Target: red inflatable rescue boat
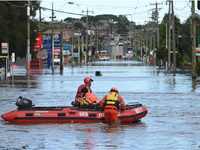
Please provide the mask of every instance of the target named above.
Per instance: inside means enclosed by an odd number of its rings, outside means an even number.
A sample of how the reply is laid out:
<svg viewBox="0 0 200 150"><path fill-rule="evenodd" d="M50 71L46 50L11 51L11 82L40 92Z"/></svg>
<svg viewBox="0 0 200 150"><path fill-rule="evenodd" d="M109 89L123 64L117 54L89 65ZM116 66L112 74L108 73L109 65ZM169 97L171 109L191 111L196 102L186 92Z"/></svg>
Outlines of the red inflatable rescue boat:
<svg viewBox="0 0 200 150"><path fill-rule="evenodd" d="M31 106L29 107L18 107L17 109L1 115L2 118L6 121L17 123L104 123L104 115L103 110L100 110L92 108L88 109L69 106L61 107L55 106L57 107L33 107L31 101ZM119 109L119 111L118 116L121 121L121 123L129 123L137 121L146 116L147 112L147 108L136 102L137 103L130 103L126 105L126 110L123 111Z"/></svg>

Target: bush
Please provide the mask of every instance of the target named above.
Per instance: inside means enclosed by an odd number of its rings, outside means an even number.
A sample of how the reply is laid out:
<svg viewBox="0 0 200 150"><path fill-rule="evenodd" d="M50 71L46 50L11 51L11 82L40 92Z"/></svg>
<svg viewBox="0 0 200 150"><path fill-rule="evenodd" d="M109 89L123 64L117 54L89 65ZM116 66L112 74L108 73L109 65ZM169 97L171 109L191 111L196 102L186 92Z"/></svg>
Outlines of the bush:
<svg viewBox="0 0 200 150"><path fill-rule="evenodd" d="M136 52L139 57L141 54L140 55L141 51L142 50L137 49Z"/></svg>
<svg viewBox="0 0 200 150"><path fill-rule="evenodd" d="M196 65L195 71L198 76L200 76L200 62L197 62Z"/></svg>
<svg viewBox="0 0 200 150"><path fill-rule="evenodd" d="M167 60L168 56L168 51L165 47L165 45L161 45L161 46L157 48L156 53L156 59L159 60L163 60L163 61Z"/></svg>

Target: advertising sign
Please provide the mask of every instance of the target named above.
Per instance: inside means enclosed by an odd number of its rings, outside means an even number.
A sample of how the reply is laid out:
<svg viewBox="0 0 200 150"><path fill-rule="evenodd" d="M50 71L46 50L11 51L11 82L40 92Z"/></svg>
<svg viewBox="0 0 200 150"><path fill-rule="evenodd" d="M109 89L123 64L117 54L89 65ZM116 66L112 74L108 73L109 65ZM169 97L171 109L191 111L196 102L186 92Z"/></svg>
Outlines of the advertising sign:
<svg viewBox="0 0 200 150"><path fill-rule="evenodd" d="M71 51L72 49L72 45L67 44L63 44L63 51Z"/></svg>
<svg viewBox="0 0 200 150"><path fill-rule="evenodd" d="M60 47L60 34L54 34L54 47Z"/></svg>
<svg viewBox="0 0 200 150"><path fill-rule="evenodd" d="M51 39L43 39L43 49L46 50L47 50L47 60L44 62L47 64L45 64L49 69L51 65L51 43L52 45Z"/></svg>
<svg viewBox="0 0 200 150"><path fill-rule="evenodd" d="M198 46L196 49L196 56L200 56L200 48Z"/></svg>
<svg viewBox="0 0 200 150"><path fill-rule="evenodd" d="M37 53L41 50L42 46L41 47L42 43L42 37L41 32L38 32L38 37L36 39L36 43L33 44L35 45L34 48L33 59L37 59L38 57L37 58Z"/></svg>
<svg viewBox="0 0 200 150"><path fill-rule="evenodd" d="M7 54L8 52L8 43L2 43L2 54Z"/></svg>
<svg viewBox="0 0 200 150"><path fill-rule="evenodd" d="M59 63L60 61L60 49L54 49L54 62Z"/></svg>
<svg viewBox="0 0 200 150"><path fill-rule="evenodd" d="M35 44L34 51L38 52L36 51L41 50L42 41L42 37L41 32L38 32L38 37L36 39L36 44L35 42L34 46Z"/></svg>

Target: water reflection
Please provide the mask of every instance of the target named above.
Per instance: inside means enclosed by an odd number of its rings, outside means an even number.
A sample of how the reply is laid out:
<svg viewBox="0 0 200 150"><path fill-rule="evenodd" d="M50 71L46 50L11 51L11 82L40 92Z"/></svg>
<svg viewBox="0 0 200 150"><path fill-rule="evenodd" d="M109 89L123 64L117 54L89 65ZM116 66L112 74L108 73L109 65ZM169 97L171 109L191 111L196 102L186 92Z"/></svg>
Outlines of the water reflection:
<svg viewBox="0 0 200 150"><path fill-rule="evenodd" d="M196 89L197 83L196 79L193 79L192 77L192 87L193 91L192 89L193 93Z"/></svg>

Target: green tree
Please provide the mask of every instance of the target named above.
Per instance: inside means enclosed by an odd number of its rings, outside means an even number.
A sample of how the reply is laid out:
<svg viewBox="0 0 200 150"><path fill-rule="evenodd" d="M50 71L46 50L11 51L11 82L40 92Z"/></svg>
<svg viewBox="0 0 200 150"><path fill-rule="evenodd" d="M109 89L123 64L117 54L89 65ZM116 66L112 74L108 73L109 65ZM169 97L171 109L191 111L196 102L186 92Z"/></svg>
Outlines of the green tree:
<svg viewBox="0 0 200 150"><path fill-rule="evenodd" d="M74 20L76 20L76 18L67 17L69 18L65 18L64 21L66 22L70 22Z"/></svg>
<svg viewBox="0 0 200 150"><path fill-rule="evenodd" d="M49 23L43 22L42 25L42 32L44 32L50 29L52 29L52 27Z"/></svg>
<svg viewBox="0 0 200 150"><path fill-rule="evenodd" d="M81 24L82 23L77 22L74 24L74 28L78 29L82 29L81 30L86 28Z"/></svg>
<svg viewBox="0 0 200 150"><path fill-rule="evenodd" d="M165 45L161 45L161 46L157 48L156 53L156 59L158 60L162 60L166 61L168 57L168 51L165 47Z"/></svg>
<svg viewBox="0 0 200 150"><path fill-rule="evenodd" d="M169 17L168 14L164 14L166 15L163 17L162 23L160 29L160 34L159 32L160 38L160 45L166 45L166 20L168 20ZM177 42L177 37L178 29L181 25L180 20L177 16L174 17L175 25L175 36ZM169 26L168 25L167 28L168 26L167 31L168 34Z"/></svg>
<svg viewBox="0 0 200 150"><path fill-rule="evenodd" d="M197 62L196 66L195 71L198 76L200 76L200 62Z"/></svg>
<svg viewBox="0 0 200 150"><path fill-rule="evenodd" d="M15 52L17 58L18 57L25 57L27 49L27 16L26 11L27 13L26 6L27 2L19 1L21 2L13 1L11 2L0 2L0 26L1 24L0 33L0 43L7 42L9 43L9 53ZM31 51L33 51L34 45L32 44L36 42L37 32L37 21L34 17L36 16L36 10L38 10L40 3L41 2L33 1L31 2L30 21L30 35Z"/></svg>
<svg viewBox="0 0 200 150"><path fill-rule="evenodd" d="M191 61L192 56L192 44L191 29L190 31L191 27L191 23L192 17L190 16L182 25L182 27L180 29L180 35L182 35L182 38L180 38L180 48L181 46L183 50L182 51L185 57L186 56L189 56ZM200 16L199 14L195 14L196 26L196 36L197 34L196 41L196 47L198 47L199 40L198 36L199 38L200 22ZM184 60L185 60L185 58L184 56Z"/></svg>
<svg viewBox="0 0 200 150"><path fill-rule="evenodd" d="M166 49L166 30L168 34L169 26L167 26L167 30L166 27L166 20L168 20L168 14L165 14L165 16L163 18L161 26L159 35L160 37L160 47L157 48L156 52L156 56L157 60L161 60L168 61L168 49ZM179 50L178 48L177 50L178 46L177 38L179 27L181 27L180 19L176 16L174 17L175 25L175 33L176 47L176 51L178 51L178 53L176 55L176 61L177 65L180 65L183 60L182 57L181 53L182 51L181 47L179 45ZM171 61L173 61L173 55L171 54L170 53L171 57ZM171 39L171 45L172 43L172 37ZM173 47L171 47L171 50L173 50ZM167 41L169 38L170 37L167 37ZM156 45L157 47L157 44Z"/></svg>
<svg viewBox="0 0 200 150"><path fill-rule="evenodd" d="M119 15L118 22L118 28L117 33L122 34L126 34L128 31L129 30L125 27L129 25L129 22L126 16L124 15Z"/></svg>
<svg viewBox="0 0 200 150"><path fill-rule="evenodd" d="M56 25L55 24L54 29L61 29L61 26L60 25Z"/></svg>

